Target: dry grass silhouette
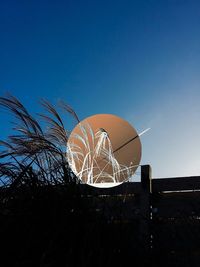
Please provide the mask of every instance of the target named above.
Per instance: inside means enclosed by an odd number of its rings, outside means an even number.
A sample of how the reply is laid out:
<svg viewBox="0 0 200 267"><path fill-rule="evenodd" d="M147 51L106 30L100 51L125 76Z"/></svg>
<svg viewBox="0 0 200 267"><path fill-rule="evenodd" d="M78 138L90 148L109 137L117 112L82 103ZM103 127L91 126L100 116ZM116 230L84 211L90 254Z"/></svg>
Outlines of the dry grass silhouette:
<svg viewBox="0 0 200 267"><path fill-rule="evenodd" d="M37 115L39 118L34 118L17 98L11 95L4 97L0 97L0 106L10 111L15 119L13 130L13 134L8 136L7 141L1 140L0 143L0 157L1 161L0 166L0 177L2 185L7 186L7 185L18 186L24 184L38 184L42 185L51 184L61 184L76 181L76 179L69 167L66 157L66 149L69 133L66 129L60 114L59 114L57 109L52 104L45 100L41 100L41 104L47 113ZM78 116L70 106L63 102L59 102L59 108L63 111L69 113L78 123L79 121ZM43 122L44 126L41 126L41 121Z"/></svg>

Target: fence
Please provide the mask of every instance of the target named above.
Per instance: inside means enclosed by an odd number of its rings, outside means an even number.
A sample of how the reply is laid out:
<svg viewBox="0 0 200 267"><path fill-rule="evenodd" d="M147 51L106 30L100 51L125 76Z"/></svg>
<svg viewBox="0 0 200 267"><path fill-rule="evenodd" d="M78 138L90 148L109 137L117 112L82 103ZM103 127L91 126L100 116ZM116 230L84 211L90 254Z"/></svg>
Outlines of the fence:
<svg viewBox="0 0 200 267"><path fill-rule="evenodd" d="M53 266L76 266L80 267L101 266L129 266L131 261L134 266L149 266L149 265L166 267L189 266L199 267L200 255L200 177L190 177L158 179L151 179L151 169L149 165L141 166L141 182L128 182L114 188L96 188L85 185L71 185L39 187L33 190L21 188L9 196L9 189L1 190L0 213L0 234L3 247L1 253L1 260L6 262L5 266Z"/></svg>
<svg viewBox="0 0 200 267"><path fill-rule="evenodd" d="M159 253L167 253L173 256L182 253L182 258L184 258L184 253L189 251L200 258L200 191L200 177L198 176L174 178L156 179L151 177L151 168L148 164L141 167L141 182L133 182L125 183L117 187L106 189L92 188L82 184L82 192L83 196L87 196L99 198L106 197L109 199L115 197L115 202L120 199L123 199L123 205L117 204L120 210L126 210L127 217L123 215L123 220L138 220L138 233L141 244L142 243L145 250L159 251ZM112 204L109 211L110 218L113 215ZM107 201L107 205L111 201Z"/></svg>

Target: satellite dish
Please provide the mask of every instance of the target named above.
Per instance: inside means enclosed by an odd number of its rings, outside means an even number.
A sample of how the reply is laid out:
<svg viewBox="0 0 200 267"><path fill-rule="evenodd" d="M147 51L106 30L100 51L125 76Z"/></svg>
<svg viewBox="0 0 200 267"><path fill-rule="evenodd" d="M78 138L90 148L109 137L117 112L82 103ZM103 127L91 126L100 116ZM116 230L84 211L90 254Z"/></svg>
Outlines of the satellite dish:
<svg viewBox="0 0 200 267"><path fill-rule="evenodd" d="M112 187L129 180L130 178L135 172L141 160L141 144L139 136L134 128L126 121L114 115L108 114L98 114L87 118L80 122L73 130L69 138L67 146L67 154L69 165L76 176L84 183L97 187Z"/></svg>

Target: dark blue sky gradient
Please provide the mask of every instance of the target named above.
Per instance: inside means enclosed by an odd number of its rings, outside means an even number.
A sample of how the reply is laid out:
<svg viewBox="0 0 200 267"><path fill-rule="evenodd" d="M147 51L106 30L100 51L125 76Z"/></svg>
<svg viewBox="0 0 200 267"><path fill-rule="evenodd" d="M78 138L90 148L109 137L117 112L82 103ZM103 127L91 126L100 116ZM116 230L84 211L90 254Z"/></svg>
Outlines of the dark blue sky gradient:
<svg viewBox="0 0 200 267"><path fill-rule="evenodd" d="M46 98L55 104L59 99L63 99L75 109L81 119L97 113L112 113L127 119L139 132L148 127L153 129L142 137L143 149L143 163L151 163L154 176L163 176L200 175L200 78L200 1L168 0L124 1L42 1L7 1L0 1L0 95L8 91L18 97L33 113L41 111L37 103L40 98ZM10 118L4 113L0 113L1 124L0 128L3 138L9 131L7 122Z"/></svg>

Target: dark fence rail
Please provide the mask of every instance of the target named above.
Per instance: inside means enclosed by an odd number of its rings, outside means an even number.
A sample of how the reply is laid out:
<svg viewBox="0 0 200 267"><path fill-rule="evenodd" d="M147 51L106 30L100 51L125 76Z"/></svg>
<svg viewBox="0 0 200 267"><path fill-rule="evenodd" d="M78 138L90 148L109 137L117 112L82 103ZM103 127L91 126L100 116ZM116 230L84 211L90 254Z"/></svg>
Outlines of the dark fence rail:
<svg viewBox="0 0 200 267"><path fill-rule="evenodd" d="M128 194L132 195L136 194L140 194L142 190L142 186L140 182L136 182L132 183L133 182L126 182L128 183L124 183L119 186L108 188L95 188L95 187L84 184L80 185L80 189L82 194L84 195L91 196L97 196L101 195L108 196L114 196Z"/></svg>
<svg viewBox="0 0 200 267"><path fill-rule="evenodd" d="M152 192L174 191L193 190L200 190L200 176L192 176L190 177L184 177L172 178L152 179Z"/></svg>

